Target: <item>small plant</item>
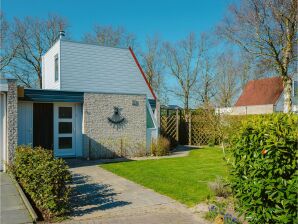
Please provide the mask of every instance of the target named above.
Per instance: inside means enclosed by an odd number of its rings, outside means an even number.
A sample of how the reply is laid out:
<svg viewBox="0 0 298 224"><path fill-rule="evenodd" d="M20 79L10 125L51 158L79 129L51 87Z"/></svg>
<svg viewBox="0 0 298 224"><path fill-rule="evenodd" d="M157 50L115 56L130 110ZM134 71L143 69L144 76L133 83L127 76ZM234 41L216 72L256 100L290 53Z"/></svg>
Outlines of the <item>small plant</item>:
<svg viewBox="0 0 298 224"><path fill-rule="evenodd" d="M24 190L33 202L35 206L42 214L44 219L48 220L63 214L68 211L69 207L68 204L70 192L70 187L67 185L72 181L71 175L64 160L54 158L52 151L37 147L33 149L28 146L19 146L16 150L14 159L10 169Z"/></svg>
<svg viewBox="0 0 298 224"><path fill-rule="evenodd" d="M208 207L208 211L209 210L205 217L207 220L214 220L217 216L219 213L219 208L217 206L213 205L212 205Z"/></svg>
<svg viewBox="0 0 298 224"><path fill-rule="evenodd" d="M136 142L135 150L131 150L133 151L132 154L135 157L143 157L149 155L149 150L147 151L146 145L147 144L143 143L138 142L137 144Z"/></svg>
<svg viewBox="0 0 298 224"><path fill-rule="evenodd" d="M157 140L152 142L151 147L151 154L155 156L162 156L167 155L169 154L170 146L170 142L167 138L160 136Z"/></svg>
<svg viewBox="0 0 298 224"><path fill-rule="evenodd" d="M232 216L231 214L227 213L224 215L224 224L237 224L241 222L237 219L237 218Z"/></svg>
<svg viewBox="0 0 298 224"><path fill-rule="evenodd" d="M231 195L231 190L227 183L226 182L222 177L217 177L214 182L209 182L208 185L209 189L216 195L214 196L222 197L226 198L227 197L230 195Z"/></svg>
<svg viewBox="0 0 298 224"><path fill-rule="evenodd" d="M216 204L218 205L213 205L209 206L209 210L205 217L208 220L214 221L214 223L233 224L240 224L241 222L235 217L228 213L226 213L226 207L224 204L220 203Z"/></svg>

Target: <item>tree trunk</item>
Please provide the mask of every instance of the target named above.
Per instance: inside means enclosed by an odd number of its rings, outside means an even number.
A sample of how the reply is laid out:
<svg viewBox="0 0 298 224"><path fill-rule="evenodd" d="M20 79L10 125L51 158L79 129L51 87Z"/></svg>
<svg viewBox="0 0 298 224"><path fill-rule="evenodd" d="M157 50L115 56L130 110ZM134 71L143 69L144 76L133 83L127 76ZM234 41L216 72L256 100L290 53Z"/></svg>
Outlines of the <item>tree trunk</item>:
<svg viewBox="0 0 298 224"><path fill-rule="evenodd" d="M284 113L288 113L292 111L292 79L289 77L284 77L283 81L284 89Z"/></svg>
<svg viewBox="0 0 298 224"><path fill-rule="evenodd" d="M188 94L185 94L184 97L184 108L188 114L189 104L189 98Z"/></svg>

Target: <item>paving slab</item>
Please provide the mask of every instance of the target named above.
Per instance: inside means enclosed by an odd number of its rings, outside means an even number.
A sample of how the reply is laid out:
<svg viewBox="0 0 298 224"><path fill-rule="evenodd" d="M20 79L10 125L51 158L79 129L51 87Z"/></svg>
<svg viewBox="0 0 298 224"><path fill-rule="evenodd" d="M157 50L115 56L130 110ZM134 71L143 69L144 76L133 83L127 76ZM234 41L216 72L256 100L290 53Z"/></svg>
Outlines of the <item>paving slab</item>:
<svg viewBox="0 0 298 224"><path fill-rule="evenodd" d="M183 223L202 224L206 222L198 217L188 208L184 205L166 196L162 195L126 179L118 176L97 166L98 163L85 161L72 161L70 165L70 169L73 175L74 183L72 186L73 192L71 200L73 210L70 214L70 220L63 221L66 223L118 223L124 224L129 223L142 223L146 224L165 223Z"/></svg>
<svg viewBox="0 0 298 224"><path fill-rule="evenodd" d="M15 185L8 174L0 172L0 223L3 224L18 224L31 223L33 222L31 217Z"/></svg>

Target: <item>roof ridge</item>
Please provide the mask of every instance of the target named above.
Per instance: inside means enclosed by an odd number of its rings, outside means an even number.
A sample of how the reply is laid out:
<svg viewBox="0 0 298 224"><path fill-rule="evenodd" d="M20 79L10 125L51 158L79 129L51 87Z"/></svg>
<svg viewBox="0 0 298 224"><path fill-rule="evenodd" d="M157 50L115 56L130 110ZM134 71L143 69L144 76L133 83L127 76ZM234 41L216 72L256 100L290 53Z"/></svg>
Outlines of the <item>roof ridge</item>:
<svg viewBox="0 0 298 224"><path fill-rule="evenodd" d="M106 48L120 49L125 50L129 50L129 47L124 47L108 46L102 45L95 43L88 43L83 41L79 41L66 39L61 39L61 41L75 43L89 45L101 47Z"/></svg>
<svg viewBox="0 0 298 224"><path fill-rule="evenodd" d="M283 79L279 76L273 76L271 77L261 77L263 78L249 80L248 82L255 81L264 80L268 79L266 80L270 79L274 79L278 78L279 79Z"/></svg>

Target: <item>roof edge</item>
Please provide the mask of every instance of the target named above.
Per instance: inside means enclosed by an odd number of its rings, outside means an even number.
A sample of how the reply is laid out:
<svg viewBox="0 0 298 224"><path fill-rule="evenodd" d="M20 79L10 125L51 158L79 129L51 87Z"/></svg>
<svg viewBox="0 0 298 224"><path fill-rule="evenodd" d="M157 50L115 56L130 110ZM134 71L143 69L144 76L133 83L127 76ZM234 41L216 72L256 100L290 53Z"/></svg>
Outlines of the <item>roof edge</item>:
<svg viewBox="0 0 298 224"><path fill-rule="evenodd" d="M146 77L144 72L137 59L131 47L129 47L129 50L134 60L142 75L151 93L155 100L157 100L157 98L151 86Z"/></svg>

